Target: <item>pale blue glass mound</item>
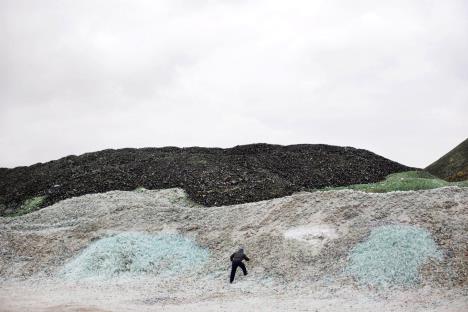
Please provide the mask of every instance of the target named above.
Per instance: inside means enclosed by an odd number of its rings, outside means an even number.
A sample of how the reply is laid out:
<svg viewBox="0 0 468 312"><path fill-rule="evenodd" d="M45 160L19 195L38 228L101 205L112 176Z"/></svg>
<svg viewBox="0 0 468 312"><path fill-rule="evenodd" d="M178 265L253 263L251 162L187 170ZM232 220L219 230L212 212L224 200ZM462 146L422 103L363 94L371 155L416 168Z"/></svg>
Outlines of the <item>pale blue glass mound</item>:
<svg viewBox="0 0 468 312"><path fill-rule="evenodd" d="M91 244L79 255L74 259L66 264L61 273L64 277L76 279L85 278L110 278L120 276L130 277L145 274L156 275L162 277L169 277L195 271L205 263L209 256L209 252L191 240L180 235L172 234L162 234L154 235L143 233L122 233L117 235L101 239Z"/></svg>
<svg viewBox="0 0 468 312"><path fill-rule="evenodd" d="M443 255L438 249L436 244L427 230L413 226L405 225L385 225L377 228L373 230L367 240L355 246L350 253L346 270L347 273L355 277L360 283L378 286L410 286L419 283L419 271L422 265L428 262L430 258L441 260Z"/></svg>

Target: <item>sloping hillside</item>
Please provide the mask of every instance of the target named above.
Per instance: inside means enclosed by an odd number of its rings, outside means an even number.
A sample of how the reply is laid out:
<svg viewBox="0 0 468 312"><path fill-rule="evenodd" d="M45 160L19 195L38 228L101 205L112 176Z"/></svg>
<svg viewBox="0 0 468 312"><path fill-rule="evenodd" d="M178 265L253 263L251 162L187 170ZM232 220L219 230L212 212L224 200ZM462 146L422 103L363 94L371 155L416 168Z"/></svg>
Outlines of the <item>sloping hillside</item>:
<svg viewBox="0 0 468 312"><path fill-rule="evenodd" d="M433 163L426 168L425 170L438 177L444 179L448 181L459 181L468 180L468 138L453 149L449 152Z"/></svg>
<svg viewBox="0 0 468 312"><path fill-rule="evenodd" d="M303 189L376 182L384 179L389 174L411 169L368 151L354 148L323 145L296 145L286 146L262 144L252 144L227 149L213 148L178 148L174 147L108 150L76 156L69 156L58 160L26 167L0 170L0 215L12 214L19 210L29 211L52 204L60 200L76 196L113 190L131 190L141 187L148 189L159 189L177 187L183 188L192 200L206 206L215 206L251 202L284 196Z"/></svg>
<svg viewBox="0 0 468 312"><path fill-rule="evenodd" d="M195 311L219 311L232 300L248 310L271 311L297 310L348 311L400 311L457 311L466 300L467 273L466 236L468 188L446 187L432 190L383 193L369 193L354 191L300 192L291 196L241 205L199 208L187 199L183 190L175 189L156 191L142 190L130 192L114 191L102 194L92 194L65 200L44 209L16 218L0 218L0 301L12 311L42 310L53 311L148 311L172 309L183 312L189 303ZM242 244L251 260L246 264L250 274L244 276L238 271L234 284L229 284L229 255Z"/></svg>

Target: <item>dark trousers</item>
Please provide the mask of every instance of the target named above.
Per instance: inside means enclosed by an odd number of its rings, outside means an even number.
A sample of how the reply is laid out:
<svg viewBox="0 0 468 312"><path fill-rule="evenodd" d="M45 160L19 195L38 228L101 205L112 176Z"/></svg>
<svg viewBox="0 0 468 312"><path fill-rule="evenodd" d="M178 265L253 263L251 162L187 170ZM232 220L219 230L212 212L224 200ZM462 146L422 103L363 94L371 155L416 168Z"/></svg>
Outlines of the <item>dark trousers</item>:
<svg viewBox="0 0 468 312"><path fill-rule="evenodd" d="M232 283L234 279L236 273L237 267L240 267L245 275L247 275L247 271L245 266L243 262L241 261L233 261L232 263L232 267L230 277L230 283Z"/></svg>

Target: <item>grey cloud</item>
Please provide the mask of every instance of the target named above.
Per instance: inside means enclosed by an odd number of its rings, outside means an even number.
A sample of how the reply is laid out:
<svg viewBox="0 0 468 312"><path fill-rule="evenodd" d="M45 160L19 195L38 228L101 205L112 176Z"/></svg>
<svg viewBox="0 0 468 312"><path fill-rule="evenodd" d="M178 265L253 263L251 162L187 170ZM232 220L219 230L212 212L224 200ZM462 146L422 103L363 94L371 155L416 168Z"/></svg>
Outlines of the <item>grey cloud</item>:
<svg viewBox="0 0 468 312"><path fill-rule="evenodd" d="M105 148L176 145L227 146L257 142L286 144L303 143L328 143L366 148L407 165L426 166L466 137L468 106L467 60L468 50L468 8L465 2L394 1L386 3L371 1L184 1L4 1L0 2L2 16L0 62L0 166L17 166Z"/></svg>

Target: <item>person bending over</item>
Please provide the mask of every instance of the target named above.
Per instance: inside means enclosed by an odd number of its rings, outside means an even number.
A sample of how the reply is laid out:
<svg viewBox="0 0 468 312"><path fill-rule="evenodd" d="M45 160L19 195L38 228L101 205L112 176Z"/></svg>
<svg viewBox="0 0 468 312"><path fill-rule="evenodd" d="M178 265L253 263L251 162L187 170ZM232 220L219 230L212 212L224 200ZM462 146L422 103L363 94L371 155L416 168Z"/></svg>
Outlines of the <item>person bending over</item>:
<svg viewBox="0 0 468 312"><path fill-rule="evenodd" d="M230 277L230 283L234 282L234 278L236 273L237 267L240 267L245 275L249 274L248 273L246 269L245 264L241 261L245 260L247 261L251 260L244 254L244 252L243 248L240 248L237 252L233 253L230 258L232 265Z"/></svg>

